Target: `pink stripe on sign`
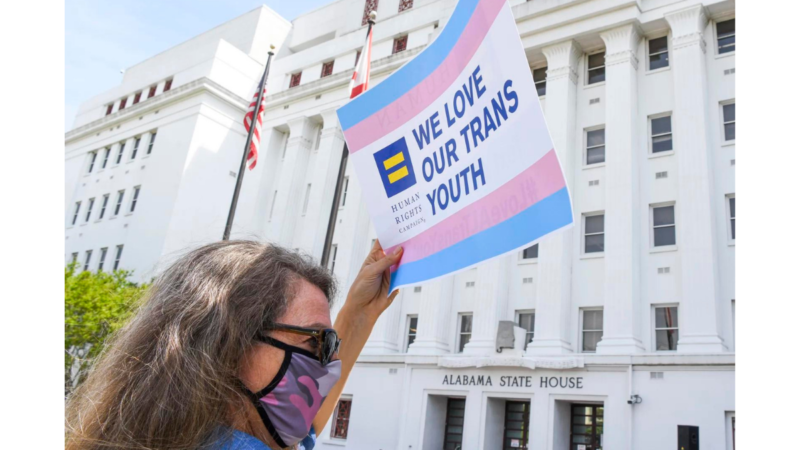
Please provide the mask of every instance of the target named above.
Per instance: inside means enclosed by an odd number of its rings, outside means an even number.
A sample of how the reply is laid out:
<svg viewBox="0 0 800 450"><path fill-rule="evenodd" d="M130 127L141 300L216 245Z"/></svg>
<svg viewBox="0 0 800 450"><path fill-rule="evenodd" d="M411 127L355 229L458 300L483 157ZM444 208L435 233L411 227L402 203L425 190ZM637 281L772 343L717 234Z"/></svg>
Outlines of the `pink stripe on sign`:
<svg viewBox="0 0 800 450"><path fill-rule="evenodd" d="M455 81L462 72L480 46L506 0L481 0L457 43L444 61L427 78L393 102L374 114L348 129L344 131L350 154L354 153L401 126L420 113L443 94Z"/></svg>
<svg viewBox="0 0 800 450"><path fill-rule="evenodd" d="M451 246L475 234L490 228L510 218L563 188L565 183L555 152L552 148L539 161L493 192L444 220L435 226L400 244L405 250L400 264L416 261L431 255ZM391 253L398 246L393 246L385 250L386 254ZM393 266L392 273L397 269Z"/></svg>

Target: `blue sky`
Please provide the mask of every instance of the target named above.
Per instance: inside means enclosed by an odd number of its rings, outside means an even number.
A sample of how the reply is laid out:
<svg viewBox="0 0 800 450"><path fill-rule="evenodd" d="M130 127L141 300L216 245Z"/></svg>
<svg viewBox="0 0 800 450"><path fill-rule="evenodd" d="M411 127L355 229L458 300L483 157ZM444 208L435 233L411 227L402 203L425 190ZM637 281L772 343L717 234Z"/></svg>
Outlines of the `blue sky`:
<svg viewBox="0 0 800 450"><path fill-rule="evenodd" d="M290 21L300 14L314 9L333 0L119 0L68 0L65 4L65 131L72 127L75 114L81 102L119 84L122 77L120 70L130 66L257 7L265 4Z"/></svg>

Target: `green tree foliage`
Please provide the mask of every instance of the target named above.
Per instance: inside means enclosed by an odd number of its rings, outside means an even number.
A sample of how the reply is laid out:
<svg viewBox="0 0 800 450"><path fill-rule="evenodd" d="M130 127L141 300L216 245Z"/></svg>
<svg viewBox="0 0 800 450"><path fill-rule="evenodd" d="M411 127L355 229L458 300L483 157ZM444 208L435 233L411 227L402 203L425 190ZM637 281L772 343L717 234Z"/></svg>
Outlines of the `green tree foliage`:
<svg viewBox="0 0 800 450"><path fill-rule="evenodd" d="M65 268L65 392L69 393L84 379L93 361L102 350L105 340L123 325L132 314L135 306L148 286L127 281L132 272L121 270L110 272L101 272L81 271L74 262Z"/></svg>

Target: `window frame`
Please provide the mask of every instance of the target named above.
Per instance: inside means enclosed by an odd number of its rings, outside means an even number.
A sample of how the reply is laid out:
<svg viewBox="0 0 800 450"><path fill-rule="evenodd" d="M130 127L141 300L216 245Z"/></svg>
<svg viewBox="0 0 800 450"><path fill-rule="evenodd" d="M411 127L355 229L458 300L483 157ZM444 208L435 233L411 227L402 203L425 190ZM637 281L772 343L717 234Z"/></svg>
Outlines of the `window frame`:
<svg viewBox="0 0 800 450"><path fill-rule="evenodd" d="M72 221L70 226L75 226L80 213L80 209L82 205L82 201L76 201L75 203L75 207Z"/></svg>
<svg viewBox="0 0 800 450"><path fill-rule="evenodd" d="M341 198L339 208L341 209L345 207L346 205L346 201L349 185L349 176L345 176L343 180L341 195Z"/></svg>
<svg viewBox="0 0 800 450"><path fill-rule="evenodd" d="M103 271L104 262L107 255L108 250L108 246L100 249L100 259L98 263L98 269L97 267L98 272Z"/></svg>
<svg viewBox="0 0 800 450"><path fill-rule="evenodd" d="M84 260L83 269L84 272L90 270L91 258L93 250L90 249L85 251L85 256Z"/></svg>
<svg viewBox="0 0 800 450"><path fill-rule="evenodd" d="M668 303L664 304L651 304L651 328L652 332L651 336L652 344L652 348L654 352L663 353L667 353L676 352L678 348L678 342L680 338L680 321L679 317L680 313L679 303ZM677 338L675 341L675 350L659 350L658 347L657 337L660 330L676 330ZM657 309L661 309L663 308L675 308L676 319L677 325L673 327L666 327L658 328L657 323Z"/></svg>
<svg viewBox="0 0 800 450"><path fill-rule="evenodd" d="M332 75L333 73L334 64L335 60L331 60L322 63L321 73L320 74L320 78L324 78ZM325 70L328 69L330 70Z"/></svg>
<svg viewBox="0 0 800 450"><path fill-rule="evenodd" d="M392 55L400 53L407 50L408 46L408 39L409 35L406 34L401 36L394 38L392 46ZM398 48L401 46L402 43L402 48Z"/></svg>
<svg viewBox="0 0 800 450"><path fill-rule="evenodd" d="M299 86L302 80L302 71L298 71L300 72L290 73L289 87L290 89Z"/></svg>
<svg viewBox="0 0 800 450"><path fill-rule="evenodd" d="M138 197L140 193L141 189L141 185L138 185L133 187L133 194L129 203L127 214L133 214L138 201Z"/></svg>
<svg viewBox="0 0 800 450"><path fill-rule="evenodd" d="M134 139L134 143L132 151L129 160L131 161L135 160L136 156L138 153L138 149L141 142L141 136L136 136Z"/></svg>
<svg viewBox="0 0 800 450"><path fill-rule="evenodd" d="M351 395L346 395L342 394L339 399L334 410L332 417L330 432L330 439L339 442L344 442L347 440L349 429L349 423L352 410L353 399ZM349 404L347 411L346 417L342 418L339 417L340 407L343 402L345 402ZM337 431L338 427L337 427L339 419L341 419L345 422L344 429L344 435L342 436L338 435Z"/></svg>
<svg viewBox="0 0 800 450"><path fill-rule="evenodd" d="M586 54L586 63L585 82L585 86L601 85L601 84L605 83L605 70L606 66L605 61L605 56L606 50L604 47L603 49ZM598 54L603 54L603 63L601 66L591 67L589 65L589 60L591 56L597 55ZM594 70L598 70L603 69L603 80L600 81L590 82L590 72Z"/></svg>
<svg viewBox="0 0 800 450"><path fill-rule="evenodd" d="M121 244L116 246L116 250L113 268L114 271L118 270L119 265L121 260L122 252L125 244Z"/></svg>
<svg viewBox="0 0 800 450"><path fill-rule="evenodd" d="M531 68L531 72L537 94L537 96L541 99L546 97L547 81L547 75L548 65L540 66L535 66ZM536 80L536 71L540 71L544 69L545 75L544 79L538 82ZM540 94L539 91L539 84L543 84L544 93Z"/></svg>
<svg viewBox="0 0 800 450"><path fill-rule="evenodd" d="M111 149L111 147L105 147L103 161L100 170L104 170L107 166L108 161L110 157Z"/></svg>
<svg viewBox="0 0 800 450"><path fill-rule="evenodd" d="M523 310L515 310L515 320L516 326L522 327L520 322L523 315L532 315L533 317L532 324L533 330L526 330L526 335L524 347L524 350L526 350L529 343L531 343L535 336L535 326L536 314L535 309L527 309ZM527 337L530 335L530 338Z"/></svg>
<svg viewBox="0 0 800 450"><path fill-rule="evenodd" d="M594 351L585 350L585 333L590 332L601 332L600 338L597 343L598 344L602 341L604 334L604 309L601 305L600 307L590 307L580 308L579 321L579 332L580 336L579 343L580 353L596 353L596 347ZM584 329L585 321L585 313L588 311L601 311L603 316L601 323L602 328L598 329L590 329L588 330Z"/></svg>
<svg viewBox="0 0 800 450"><path fill-rule="evenodd" d="M164 88L162 89L162 93L170 91L172 86L173 80L173 78L170 78L165 81Z"/></svg>
<svg viewBox="0 0 800 450"><path fill-rule="evenodd" d="M151 155L155 140L155 139L157 135L157 131L154 131L149 133L149 138L147 151L145 156Z"/></svg>
<svg viewBox="0 0 800 450"><path fill-rule="evenodd" d="M650 213L650 246L651 250L657 250L664 251L676 249L678 245L677 238L677 211L676 204L674 201L668 202L657 203L649 205ZM655 229L669 227L671 226L674 230L674 244L660 245L656 245L655 240ZM673 224L657 225L656 227L654 214L656 208L666 208L671 206L673 209Z"/></svg>
<svg viewBox="0 0 800 450"><path fill-rule="evenodd" d="M110 198L110 193L108 194L104 194L102 197L102 202L100 211L97 221L102 220L104 217L105 212L108 205L108 202Z"/></svg>
<svg viewBox="0 0 800 450"><path fill-rule="evenodd" d="M330 252L329 269L330 273L334 273L335 265L338 252L338 243L336 244L331 244Z"/></svg>
<svg viewBox="0 0 800 450"><path fill-rule="evenodd" d="M539 242L535 242L534 244L527 247L519 252L518 262L522 264L531 264L538 263L539 255ZM525 258L525 252L534 247L536 247L536 257L530 258Z"/></svg>
<svg viewBox="0 0 800 450"><path fill-rule="evenodd" d="M91 217L92 210L95 203L95 197L92 197L87 200L88 207L87 209L84 223L88 223L90 221Z"/></svg>
<svg viewBox="0 0 800 450"><path fill-rule="evenodd" d="M473 321L474 317L472 312L466 312L464 313L459 313L458 316L457 322L456 349L456 353L462 354L466 345L470 342L473 332ZM470 317L470 321L469 332L463 332L463 322L466 317ZM462 342L465 336L469 336L466 342Z"/></svg>
<svg viewBox="0 0 800 450"><path fill-rule="evenodd" d="M672 118L672 111L652 115L648 117L648 136L649 156L664 156L674 154L675 150L675 133ZM662 119L669 116L670 124L670 132L668 133L653 134L653 120ZM666 136L670 136L671 149L654 152L654 139L658 137Z"/></svg>
<svg viewBox="0 0 800 450"><path fill-rule="evenodd" d="M452 446L462 446L463 442L463 432L465 415L466 401L466 397L448 397L447 400L445 415L445 425L444 440L442 448L447 448L447 444L450 443L455 444ZM447 433L447 427L451 425L462 427L462 433ZM451 403L455 401L463 402L463 408L451 408ZM451 415L451 410L456 411L461 411L461 416ZM461 439L457 441L448 439L451 436L455 436L459 435ZM461 424L454 423L450 424L452 419L461 419Z"/></svg>
<svg viewBox="0 0 800 450"><path fill-rule="evenodd" d="M141 91L134 93L134 98L132 104L134 105L140 102L142 94L142 91Z"/></svg>
<svg viewBox="0 0 800 450"><path fill-rule="evenodd" d="M735 201L736 196L734 192L725 196L726 223L728 243L732 245L735 244L735 212L731 213L731 200Z"/></svg>
<svg viewBox="0 0 800 450"><path fill-rule="evenodd" d="M125 109L127 102L127 98L129 97L123 97L120 101L118 109L118 111Z"/></svg>
<svg viewBox="0 0 800 450"><path fill-rule="evenodd" d="M89 161L86 173L87 175L92 173L93 170L97 159L98 153L97 155L97 150L89 152Z"/></svg>
<svg viewBox="0 0 800 450"><path fill-rule="evenodd" d="M715 42L715 56L722 57L736 54L735 47L736 43L735 38L736 33L735 30L735 17L731 17L724 20L719 20L714 22L713 30ZM718 24L728 22L730 21L734 21L734 31L731 36L735 39L734 40L733 44L734 50L727 52L720 52L720 39L718 29ZM723 38L731 37L729 36L724 36Z"/></svg>
<svg viewBox="0 0 800 450"><path fill-rule="evenodd" d="M117 191L117 201L114 207L114 212L112 216L112 218L118 216L122 211L122 206L124 199L125 194L125 190L123 189Z"/></svg>
<svg viewBox="0 0 800 450"><path fill-rule="evenodd" d="M725 106L734 105L735 110L736 98L720 102L720 117L722 137L722 145L730 145L735 144L735 131L736 119L729 121L725 122ZM728 140L727 138L726 140L725 125L732 124L734 125L734 139Z"/></svg>
<svg viewBox="0 0 800 450"><path fill-rule="evenodd" d="M583 213L581 223L581 256L603 256L605 249L605 211L597 211L595 212ZM603 234L603 250L598 252L587 252L586 249L586 218L595 216L603 216L603 233L592 233L589 235L596 235Z"/></svg>
<svg viewBox="0 0 800 450"><path fill-rule="evenodd" d="M647 72L655 72L664 70L668 70L671 66L670 56L671 50L671 45L670 40L668 35L663 35L655 38L647 39L646 55L647 57ZM650 57L656 55L664 54L665 52L667 55L667 65L662 67L654 68L656 69L651 68L651 62ZM666 49L663 51L652 53L650 49L650 42L662 38L666 40Z"/></svg>
<svg viewBox="0 0 800 450"><path fill-rule="evenodd" d="M584 133L583 157L582 164L584 168L604 167L606 160L606 138L605 133L606 125L602 124L596 126L585 128ZM591 163L588 162L589 154L589 150L598 148L603 146L603 161L599 162ZM589 146L589 133L592 132L599 131L603 129L603 144L599 145Z"/></svg>
<svg viewBox="0 0 800 450"><path fill-rule="evenodd" d="M413 7L414 0L400 0L398 3L398 13L401 13L408 10L412 9Z"/></svg>
<svg viewBox="0 0 800 450"><path fill-rule="evenodd" d="M406 323L404 343L404 348L406 353L407 353L411 344L416 341L416 336L418 335L419 319L418 314L407 314L406 319ZM411 340L412 336L411 329L411 323L414 318L417 321L414 330L413 337L413 341Z"/></svg>
<svg viewBox="0 0 800 450"><path fill-rule="evenodd" d="M114 103L112 103L107 105L105 116L112 114L114 105Z"/></svg>
<svg viewBox="0 0 800 450"><path fill-rule="evenodd" d="M147 99L154 97L156 94L157 88L157 84L153 85L151 85L148 92Z"/></svg>
<svg viewBox="0 0 800 450"><path fill-rule="evenodd" d="M120 165L123 159L125 146L126 146L126 141L125 143L124 141L119 143L119 148L116 160L115 159L115 166Z"/></svg>

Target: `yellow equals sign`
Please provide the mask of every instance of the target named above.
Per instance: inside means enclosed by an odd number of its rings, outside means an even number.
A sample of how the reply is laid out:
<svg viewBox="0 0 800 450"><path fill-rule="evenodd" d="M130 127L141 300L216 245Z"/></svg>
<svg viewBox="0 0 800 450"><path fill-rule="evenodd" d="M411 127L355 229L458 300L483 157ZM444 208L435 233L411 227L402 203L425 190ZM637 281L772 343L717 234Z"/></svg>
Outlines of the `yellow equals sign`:
<svg viewBox="0 0 800 450"><path fill-rule="evenodd" d="M386 170L388 170L396 166L404 161L404 156L402 152L400 152L395 155L391 157L384 161L384 166ZM388 179L391 184L403 178L409 174L407 167L404 166L393 172L388 175Z"/></svg>

